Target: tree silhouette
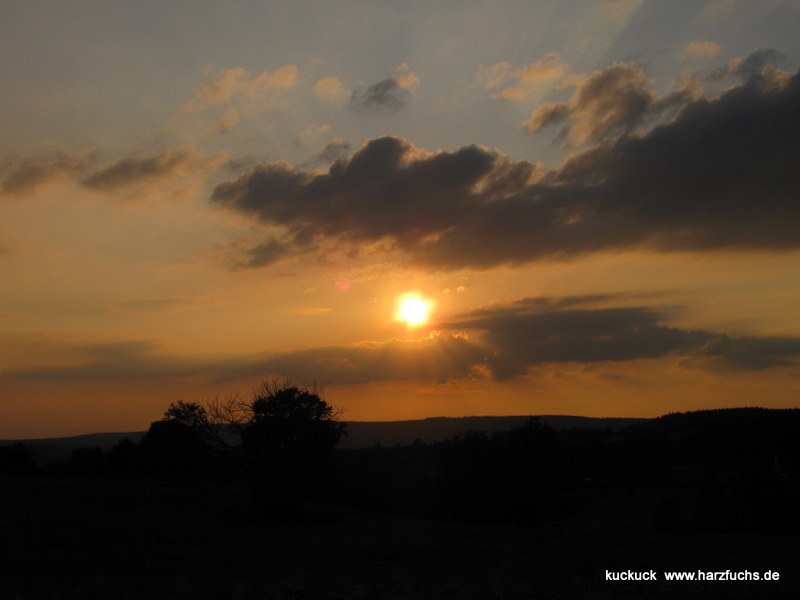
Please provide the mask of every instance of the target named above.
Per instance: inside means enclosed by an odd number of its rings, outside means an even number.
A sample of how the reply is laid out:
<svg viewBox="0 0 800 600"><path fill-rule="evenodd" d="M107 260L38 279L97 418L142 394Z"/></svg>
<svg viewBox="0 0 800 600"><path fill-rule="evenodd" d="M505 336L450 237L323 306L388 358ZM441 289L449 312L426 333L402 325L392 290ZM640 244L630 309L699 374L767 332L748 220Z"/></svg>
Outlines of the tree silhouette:
<svg viewBox="0 0 800 600"><path fill-rule="evenodd" d="M317 389L292 386L289 380L264 381L254 390L252 403L244 402L236 397L199 403L181 401L170 404L162 420L153 423L139 446L150 474L168 478L189 479L224 473L227 477L246 475L258 510L266 517L284 517L301 509L303 502L319 483L321 475L331 467L334 448L345 433L345 424L338 421L334 409L321 398Z"/></svg>
<svg viewBox="0 0 800 600"><path fill-rule="evenodd" d="M210 426L204 409L200 405L181 401L171 404L162 419L152 423L140 443L140 449L146 470L152 475L160 478L182 480L195 480L208 475L212 450L205 432Z"/></svg>
<svg viewBox="0 0 800 600"><path fill-rule="evenodd" d="M335 447L346 432L346 425L338 420L332 407L324 401L314 389L303 389L289 385L287 381L264 381L255 391L251 409L251 418L242 431L242 447L251 460L256 501L262 510L277 511L276 517L298 512L304 501L320 481L320 477L330 465Z"/></svg>

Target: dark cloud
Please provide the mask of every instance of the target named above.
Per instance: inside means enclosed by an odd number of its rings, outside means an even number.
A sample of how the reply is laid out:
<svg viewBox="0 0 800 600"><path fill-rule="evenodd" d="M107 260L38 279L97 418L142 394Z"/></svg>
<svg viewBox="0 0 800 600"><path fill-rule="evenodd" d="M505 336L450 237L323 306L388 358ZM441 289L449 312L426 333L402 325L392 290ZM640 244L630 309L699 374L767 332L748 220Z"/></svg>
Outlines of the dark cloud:
<svg viewBox="0 0 800 600"><path fill-rule="evenodd" d="M717 335L710 339L682 362L683 366L704 368L711 370L729 371L746 370L758 370L774 367L795 365L787 358L800 354L800 339L784 337L750 337L734 338L724 335Z"/></svg>
<svg viewBox="0 0 800 600"><path fill-rule="evenodd" d="M240 268L246 268L265 267L273 264L288 254L290 250L287 246L272 238L261 244L251 247L244 251L242 259L237 262L236 266Z"/></svg>
<svg viewBox="0 0 800 600"><path fill-rule="evenodd" d="M5 379L132 381L170 378L202 377L221 382L285 374L299 379L311 377L328 384L352 384L396 380L419 380L440 382L489 375L497 382L526 374L533 368L569 363L585 365L671 357L681 366L717 371L739 371L794 366L800 353L800 338L780 337L735 337L722 333L685 329L665 324L665 313L646 307L595 307L625 296L591 295L559 298L527 298L458 315L440 324L441 332L422 339L315 348L275 354L173 356L160 352L157 343L147 340L82 347L74 353L84 361L74 366L55 366L4 372Z"/></svg>
<svg viewBox="0 0 800 600"><path fill-rule="evenodd" d="M786 359L800 355L800 338L778 337L736 337L699 330L688 330L665 325L663 312L641 307L585 308L575 309L570 307L608 300L613 296L598 295L592 296L557 298L527 298L508 305L473 311L442 324L443 329L481 331L480 345L488 350L486 363L496 381L527 373L529 368L550 363L575 362L579 363L614 362L670 356L681 357L680 365L716 370L749 370L797 364Z"/></svg>
<svg viewBox="0 0 800 600"><path fill-rule="evenodd" d="M257 217L266 224L284 226L299 246L316 237L340 238L356 243L368 243L387 237L395 239L403 248L417 246L428 236L444 231L459 219L474 212L484 200L517 190L528 182L536 170L536 166L526 161L514 163L488 149L472 146L450 153L423 154L408 142L398 138L386 137L370 141L348 160L336 160L326 175L295 170L280 162L256 166L240 178L218 185L213 194L214 201Z"/></svg>
<svg viewBox="0 0 800 600"><path fill-rule="evenodd" d="M318 348L274 355L247 365L235 375L257 376L263 373L297 375L313 373L316 378L326 383L337 384L352 384L391 380L420 380L442 382L449 380L468 377L473 366L484 362L485 350L464 337L459 335L441 334L420 340L410 341L397 340L354 347L338 347Z"/></svg>
<svg viewBox="0 0 800 600"><path fill-rule="evenodd" d="M0 163L0 190L5 194L19 195L34 192L39 186L63 177L70 177L78 175L87 168L93 157L93 153L82 153L70 155L59 154L37 157L9 159Z"/></svg>
<svg viewBox="0 0 800 600"><path fill-rule="evenodd" d="M655 250L792 250L800 248L800 181L795 174L800 160L800 74L782 81L751 80L714 98L701 98L688 103L673 120L644 134L626 135L603 142L569 157L559 168L544 173L531 161L512 161L497 151L472 145L453 152L423 152L401 138L372 139L348 159L335 160L327 173L306 172L284 164L265 163L214 189L213 201L256 217L266 225L282 227L297 253L314 247L312 240L355 245L388 242L423 267L451 270L463 268L482 269L602 251L644 248Z"/></svg>
<svg viewBox="0 0 800 600"><path fill-rule="evenodd" d="M318 162L331 163L337 160L346 158L351 149L351 146L348 142L338 138L334 138L325 145L317 157Z"/></svg>
<svg viewBox="0 0 800 600"><path fill-rule="evenodd" d="M576 307L593 308L599 304L633 297L626 294L585 294L587 295L574 296L552 297L548 296L528 297L511 302L477 309L461 317L469 319L484 318L500 315L507 317L517 315L529 314L533 312L543 312Z"/></svg>
<svg viewBox="0 0 800 600"><path fill-rule="evenodd" d="M667 115L691 99L695 87L690 84L664 97L659 97L651 88L651 84L641 66L629 63L617 63L602 71L595 71L578 84L569 102L548 102L536 108L524 126L529 133L534 133L547 126L564 124L570 121L574 122L564 127L559 134L559 139L572 141L579 144L588 141L596 141L632 131L651 120Z"/></svg>
<svg viewBox="0 0 800 600"><path fill-rule="evenodd" d="M492 351L487 362L495 379L502 380L527 373L528 368L546 363L565 362L585 363L655 358L702 344L709 339L709 333L685 331L660 324L661 315L648 309L630 308L541 310L545 306L570 306L571 301L550 303L550 299L529 299L515 305L467 314L442 326L447 329L477 330L483 332L481 342Z"/></svg>
<svg viewBox="0 0 800 600"><path fill-rule="evenodd" d="M172 179L184 175L198 164L196 153L192 147L184 147L170 150L154 156L142 158L124 158L107 167L100 169L83 179L82 184L89 188L102 191L112 191L134 185Z"/></svg>
<svg viewBox="0 0 800 600"><path fill-rule="evenodd" d="M411 73L404 73L378 81L363 90L359 89L352 92L350 102L354 108L375 111L382 111L386 110L395 112L400 110L407 105L415 88L419 82L418 78Z"/></svg>

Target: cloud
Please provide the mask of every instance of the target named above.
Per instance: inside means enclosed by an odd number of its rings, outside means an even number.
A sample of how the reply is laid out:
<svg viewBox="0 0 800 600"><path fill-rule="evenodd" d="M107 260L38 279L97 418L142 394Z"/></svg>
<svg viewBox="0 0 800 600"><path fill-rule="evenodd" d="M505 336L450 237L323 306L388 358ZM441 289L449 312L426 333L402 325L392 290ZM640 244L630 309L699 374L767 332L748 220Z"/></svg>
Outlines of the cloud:
<svg viewBox="0 0 800 600"><path fill-rule="evenodd" d="M83 185L93 190L109 192L136 186L173 180L204 169L209 163L201 159L192 145L169 150L157 155L141 158L123 158L106 167L97 170L82 180Z"/></svg>
<svg viewBox="0 0 800 600"><path fill-rule="evenodd" d="M529 368L546 363L567 362L587 363L661 357L685 347L705 342L708 338L705 334L684 331L659 324L659 315L646 309L628 308L542 310L535 307L524 311L519 305L509 309L497 308L487 314L467 314L442 325L446 329L478 330L482 332L481 342L492 350L487 362L494 379L503 380L527 373Z"/></svg>
<svg viewBox="0 0 800 600"><path fill-rule="evenodd" d="M159 345L152 340L137 340L125 342L85 346L71 349L81 362L68 366L44 366L18 369L4 372L2 376L9 379L66 382L73 381L100 381L127 382L195 376L202 373L203 361L192 358L166 356L157 352Z"/></svg>
<svg viewBox="0 0 800 600"><path fill-rule="evenodd" d="M323 100L330 101L334 101L347 95L341 80L332 76L328 76L320 79L314 84L313 89L315 96Z"/></svg>
<svg viewBox="0 0 800 600"><path fill-rule="evenodd" d="M694 41L686 44L679 55L679 60L698 59L715 57L719 55L721 51L721 47L717 42L711 41Z"/></svg>
<svg viewBox="0 0 800 600"><path fill-rule="evenodd" d="M191 100L180 107L179 112L183 113L198 112L229 101L236 96L244 96L252 98L258 97L272 90L290 88L296 84L298 70L296 65L284 65L271 72L265 71L254 77L248 77L248 72L243 68L239 67L226 69L219 74L214 82L195 91Z"/></svg>
<svg viewBox="0 0 800 600"><path fill-rule="evenodd" d="M480 85L486 89L491 89L499 87L505 84L511 76L513 68L510 62L506 61L500 61L492 65L479 65L475 80Z"/></svg>
<svg viewBox="0 0 800 600"><path fill-rule="evenodd" d="M239 114L235 107L230 106L217 121L217 128L219 133L227 132L237 125L239 121Z"/></svg>
<svg viewBox="0 0 800 600"><path fill-rule="evenodd" d="M235 268L251 268L266 267L275 263L290 253L290 248L286 245L273 238L271 238L262 243L244 250L243 255L235 264Z"/></svg>
<svg viewBox="0 0 800 600"><path fill-rule="evenodd" d="M284 226L299 247L318 236L337 238L356 243L371 243L386 237L394 238L401 246L418 246L427 236L444 231L462 216L474 212L482 198L489 198L520 188L535 174L536 166L526 161L513 162L483 147L471 146L455 152L425 153L401 138L385 137L369 141L350 158L336 160L326 174L296 170L286 163L270 163L258 165L237 179L217 185L212 196L214 202L255 216L264 223ZM474 187L482 185L482 193L476 193Z"/></svg>
<svg viewBox="0 0 800 600"><path fill-rule="evenodd" d="M781 337L750 337L732 338L726 335L718 335L712 337L692 354L682 361L682 366L721 371L758 370L781 366L792 366L797 363L787 359L800 353L800 342L797 338Z"/></svg>
<svg viewBox="0 0 800 600"><path fill-rule="evenodd" d="M502 61L490 66L479 65L476 82L487 90L508 85L503 89L492 94L492 99L521 100L528 100L542 94L544 90L543 86L564 78L569 69L567 64L563 62L558 54L554 52L549 52L539 59L522 67L513 67L508 61Z"/></svg>
<svg viewBox="0 0 800 600"><path fill-rule="evenodd" d="M332 128L327 124L323 124L321 125L312 125L298 134L299 141L303 143L311 143L327 133Z"/></svg>
<svg viewBox="0 0 800 600"><path fill-rule="evenodd" d="M723 67L716 70L709 76L709 80L720 80L728 78L734 78L746 82L754 82L775 81L780 83L788 79L788 74L775 68L779 62L785 58L782 54L773 49L756 49L744 57L737 57L732 59Z"/></svg>
<svg viewBox="0 0 800 600"><path fill-rule="evenodd" d="M325 145L317 156L317 160L326 163L331 163L337 160L346 158L352 146L347 142L339 138L332 139Z"/></svg>
<svg viewBox="0 0 800 600"><path fill-rule="evenodd" d="M737 0L712 0L697 14L696 21L699 23L710 23L718 21L727 15L735 9L737 4Z"/></svg>
<svg viewBox="0 0 800 600"><path fill-rule="evenodd" d="M51 155L34 157L8 159L0 163L0 194L21 195L33 193L41 186L58 180L74 178L88 168L95 156L95 152L84 152L71 154L57 153Z"/></svg>
<svg viewBox="0 0 800 600"><path fill-rule="evenodd" d="M223 302L201 298L189 297L164 297L162 298L152 298L124 301L113 305L112 309L120 313L136 316L148 316L178 313L196 309L221 306L224 304Z"/></svg>
<svg viewBox="0 0 800 600"><path fill-rule="evenodd" d="M509 304L478 310L458 316L441 325L444 330L476 330L482 333L480 344L489 350L486 362L495 380L503 380L527 373L529 369L543 364L573 362L581 363L614 362L674 356L680 358L681 366L720 370L750 370L797 364L786 358L800 356L800 338L780 337L732 337L725 334L671 327L663 324L664 314L646 307L622 307L598 308L591 306L598 302L615 298L607 295L558 298L526 298Z"/></svg>
<svg viewBox="0 0 800 600"><path fill-rule="evenodd" d="M392 380L418 380L442 382L469 376L473 365L482 362L485 351L461 335L438 334L419 340L393 340L388 342L367 344L359 346L318 348L275 355L249 366L244 373L255 375L262 373L285 373L291 375L313 373L321 381L333 384L353 384Z"/></svg>
<svg viewBox="0 0 800 600"><path fill-rule="evenodd" d="M617 63L602 71L595 71L578 82L574 93L568 102L551 102L540 105L532 113L524 128L528 133L536 133L546 126L566 124L558 137L580 145L589 141L597 141L631 131L653 119L673 112L692 99L696 89L690 84L664 97L659 97L651 88L652 83L646 76L643 67L629 63Z"/></svg>
<svg viewBox="0 0 800 600"><path fill-rule="evenodd" d="M467 377L473 364L482 360L484 351L472 344L463 335L430 335L424 339L317 348L286 353L218 356L172 356L159 351L158 345L149 340L85 347L79 349L84 358L79 364L68 366L45 366L4 371L0 377L12 379L62 381L140 381L204 376L213 381L222 382L274 375L286 375L301 379L313 374L314 378L327 384L349 384L391 380L415 380L438 381Z"/></svg>
<svg viewBox="0 0 800 600"><path fill-rule="evenodd" d="M626 297L618 295L589 295L560 298L528 298L456 315L440 324L441 330L421 339L363 343L351 346L330 346L279 353L174 356L161 352L158 343L147 340L85 346L72 350L74 364L5 370L1 378L61 381L132 381L202 377L218 382L242 380L273 375L287 375L297 378L312 377L327 384L358 384L371 382L408 380L440 382L489 376L499 382L561 364L583 364L614 363L670 357L681 367L721 371L743 371L796 366L800 350L800 338L780 337L735 337L723 333L684 329L665 324L664 312L641 306L604 306ZM299 315L317 315L330 311L324 307L289 311Z"/></svg>
<svg viewBox="0 0 800 600"><path fill-rule="evenodd" d="M394 112L398 111L405 107L420 82L419 78L408 70L408 65L404 62L398 69L398 74L392 77L381 80L363 90L356 90L352 92L350 100L351 104L354 108L371 111L379 111L386 110Z"/></svg>
<svg viewBox="0 0 800 600"><path fill-rule="evenodd" d="M368 141L350 157L337 159L326 173L305 171L284 163L264 163L214 188L212 202L255 217L267 227L280 229L295 253L314 252L326 244L357 249L378 243L406 254L409 260L423 267L446 270L477 269L612 250L645 249L662 251L747 250L800 250L800 218L797 141L800 137L800 75L779 83L755 79L725 91L719 97L689 100L672 121L650 131L606 140L570 156L560 167L546 172L530 161L513 161L498 151L474 145L454 151L427 152L400 138L386 137Z"/></svg>
<svg viewBox="0 0 800 600"><path fill-rule="evenodd" d="M628 19L633 13L639 9L644 2L644 0L612 0L601 5L600 12L615 19Z"/></svg>
<svg viewBox="0 0 800 600"><path fill-rule="evenodd" d="M234 68L226 69L214 82L195 91L193 99L182 107L183 110L189 112L203 110L211 106L223 103L229 100L233 94L241 84L242 80L246 77L246 70L240 67Z"/></svg>

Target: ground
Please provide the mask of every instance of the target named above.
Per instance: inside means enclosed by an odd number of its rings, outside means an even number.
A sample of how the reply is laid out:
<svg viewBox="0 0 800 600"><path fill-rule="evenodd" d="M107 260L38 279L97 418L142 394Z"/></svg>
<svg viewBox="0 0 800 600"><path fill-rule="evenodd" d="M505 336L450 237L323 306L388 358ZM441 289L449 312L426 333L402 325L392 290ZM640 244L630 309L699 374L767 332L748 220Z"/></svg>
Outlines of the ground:
<svg viewBox="0 0 800 600"><path fill-rule="evenodd" d="M190 486L159 482L30 478L0 478L0 588L4 599L116 599L382 599L633 598L800 598L800 540L797 535L683 534L627 530L618 521L625 499L566 522L526 528L461 525L314 505L302 522L254 519L246 495L224 486ZM662 581L617 583L605 582L605 570L777 570L782 581L753 583L731 582L683 583Z"/></svg>

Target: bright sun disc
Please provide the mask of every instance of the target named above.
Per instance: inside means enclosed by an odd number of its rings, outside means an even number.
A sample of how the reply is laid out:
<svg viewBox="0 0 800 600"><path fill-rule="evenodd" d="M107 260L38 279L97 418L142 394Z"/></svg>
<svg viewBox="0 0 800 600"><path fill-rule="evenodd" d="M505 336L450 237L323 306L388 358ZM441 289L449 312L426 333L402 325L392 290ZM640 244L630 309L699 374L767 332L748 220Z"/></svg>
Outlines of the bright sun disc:
<svg viewBox="0 0 800 600"><path fill-rule="evenodd" d="M411 327L415 327L421 325L427 321L431 307L431 303L424 300L416 295L406 294L399 299L398 306L397 319L404 322Z"/></svg>

